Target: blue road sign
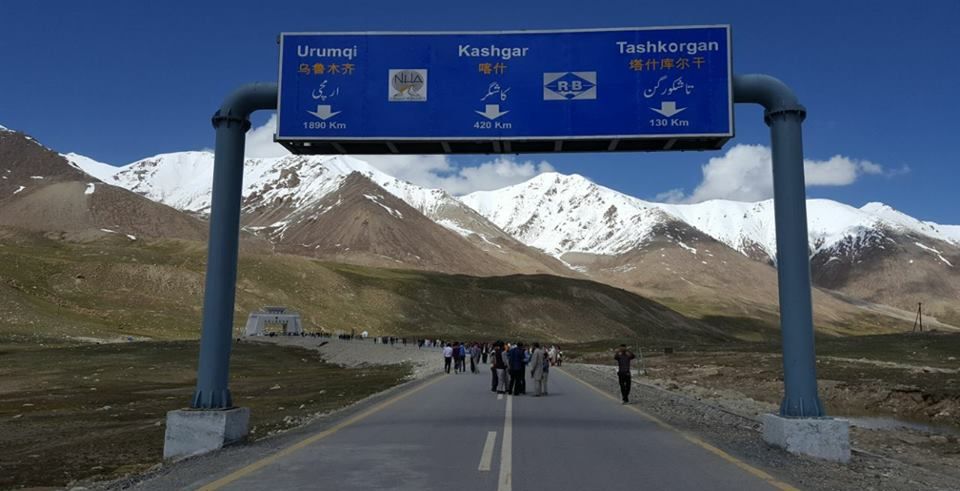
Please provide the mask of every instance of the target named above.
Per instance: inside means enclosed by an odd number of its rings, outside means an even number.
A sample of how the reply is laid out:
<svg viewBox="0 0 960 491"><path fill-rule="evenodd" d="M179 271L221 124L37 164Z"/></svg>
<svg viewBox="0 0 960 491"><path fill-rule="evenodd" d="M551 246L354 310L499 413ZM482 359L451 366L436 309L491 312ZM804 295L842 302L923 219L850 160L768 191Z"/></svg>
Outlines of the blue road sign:
<svg viewBox="0 0 960 491"><path fill-rule="evenodd" d="M730 26L693 26L685 27L557 31L438 33L287 33L280 36L280 80L277 140L298 153L461 153L628 150L715 149L733 137Z"/></svg>

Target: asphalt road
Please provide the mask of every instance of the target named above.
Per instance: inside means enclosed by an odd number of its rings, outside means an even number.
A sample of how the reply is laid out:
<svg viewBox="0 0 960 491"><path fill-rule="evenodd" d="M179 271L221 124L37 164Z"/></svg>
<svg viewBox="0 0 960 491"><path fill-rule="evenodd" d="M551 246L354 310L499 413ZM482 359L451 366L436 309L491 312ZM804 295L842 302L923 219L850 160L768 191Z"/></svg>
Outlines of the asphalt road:
<svg viewBox="0 0 960 491"><path fill-rule="evenodd" d="M555 368L550 373L550 396L498 396L490 391L490 373L445 375L409 390L330 429L320 432L238 467L209 476L195 476L192 487L207 489L263 490L267 489L406 490L604 490L627 489L674 490L761 490L793 488L693 437L679 432Z"/></svg>

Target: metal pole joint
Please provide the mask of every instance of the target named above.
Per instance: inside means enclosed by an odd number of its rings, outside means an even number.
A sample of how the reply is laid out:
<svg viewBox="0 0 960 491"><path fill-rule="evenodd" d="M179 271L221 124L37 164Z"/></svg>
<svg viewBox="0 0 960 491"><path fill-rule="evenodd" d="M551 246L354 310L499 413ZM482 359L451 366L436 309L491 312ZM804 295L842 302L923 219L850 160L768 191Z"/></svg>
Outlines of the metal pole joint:
<svg viewBox="0 0 960 491"><path fill-rule="evenodd" d="M229 114L223 114L219 109L213 116L211 120L212 124L215 129L220 127L221 124L226 123L228 128L235 124L240 125L242 130L244 133L250 129L251 123L248 118L236 116Z"/></svg>
<svg viewBox="0 0 960 491"><path fill-rule="evenodd" d="M768 109L764 111L764 121L769 127L775 119L784 118L790 116L795 116L799 122L803 122L806 117L806 109L801 105L797 105L792 107L783 107L772 110Z"/></svg>

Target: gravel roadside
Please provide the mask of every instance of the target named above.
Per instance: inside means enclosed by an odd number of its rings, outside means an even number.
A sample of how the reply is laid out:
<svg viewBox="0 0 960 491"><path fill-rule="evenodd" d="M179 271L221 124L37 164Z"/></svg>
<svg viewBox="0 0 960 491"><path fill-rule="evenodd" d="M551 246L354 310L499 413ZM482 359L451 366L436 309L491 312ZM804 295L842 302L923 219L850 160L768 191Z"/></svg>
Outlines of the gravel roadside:
<svg viewBox="0 0 960 491"><path fill-rule="evenodd" d="M634 381L632 397L636 406L681 431L695 435L703 440L756 467L763 469L801 489L820 490L960 490L960 483L957 479L876 455L856 451L848 464L831 463L792 455L765 443L761 435L762 426L751 416L742 411ZM598 365L564 364L563 369L602 390L619 396L619 389L614 367Z"/></svg>
<svg viewBox="0 0 960 491"><path fill-rule="evenodd" d="M413 365L414 378L420 379L442 371L443 367L442 353L440 348L418 348L416 344L385 344L375 343L372 339L362 340L342 340L335 338L322 338L291 336L281 336L277 337L255 337L243 338L243 342L258 342L300 347L318 350L325 361L347 367L356 367L366 365L387 365L409 363Z"/></svg>

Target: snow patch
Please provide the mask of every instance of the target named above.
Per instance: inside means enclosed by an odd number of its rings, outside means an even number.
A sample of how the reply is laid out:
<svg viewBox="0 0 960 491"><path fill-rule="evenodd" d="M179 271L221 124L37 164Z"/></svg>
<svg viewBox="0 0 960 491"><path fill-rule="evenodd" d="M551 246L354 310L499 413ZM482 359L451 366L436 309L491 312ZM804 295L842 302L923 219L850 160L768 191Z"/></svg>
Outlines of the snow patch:
<svg viewBox="0 0 960 491"><path fill-rule="evenodd" d="M15 195L26 189L26 187L21 185L20 185L18 189L13 192L12 194Z"/></svg>
<svg viewBox="0 0 960 491"><path fill-rule="evenodd" d="M96 186L94 183L88 183L84 193L86 195L90 195L94 194Z"/></svg>
<svg viewBox="0 0 960 491"><path fill-rule="evenodd" d="M132 241L133 241L137 240L136 236L128 234L125 236Z"/></svg>
<svg viewBox="0 0 960 491"><path fill-rule="evenodd" d="M682 248L695 255L697 254L697 249L687 245L684 242L677 240L677 244ZM706 264L705 261L704 264Z"/></svg>
<svg viewBox="0 0 960 491"><path fill-rule="evenodd" d="M390 207L381 202L382 196L376 195L372 195L364 194L364 197L378 205L384 209L392 216L396 218L402 219L403 216L401 212Z"/></svg>
<svg viewBox="0 0 960 491"><path fill-rule="evenodd" d="M914 244L922 249L926 250L935 254L940 260L946 264L951 267L953 266L947 259L943 257L942 252L934 248L925 245L919 242L914 242Z"/></svg>
<svg viewBox="0 0 960 491"><path fill-rule="evenodd" d="M30 178L36 180L41 180L45 178L42 176L30 176Z"/></svg>
<svg viewBox="0 0 960 491"><path fill-rule="evenodd" d="M476 233L465 228L461 226L457 223L449 219L438 219L436 223L466 238Z"/></svg>

